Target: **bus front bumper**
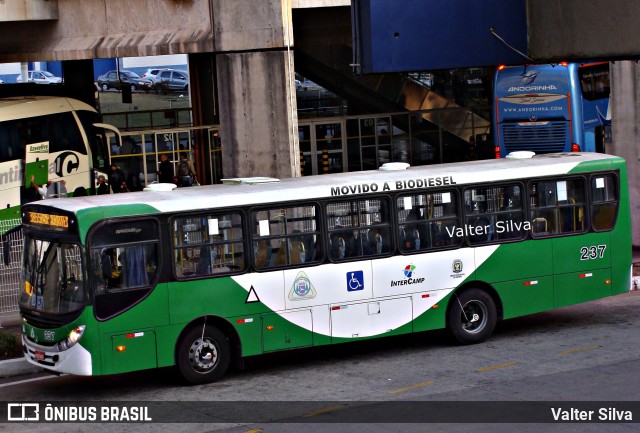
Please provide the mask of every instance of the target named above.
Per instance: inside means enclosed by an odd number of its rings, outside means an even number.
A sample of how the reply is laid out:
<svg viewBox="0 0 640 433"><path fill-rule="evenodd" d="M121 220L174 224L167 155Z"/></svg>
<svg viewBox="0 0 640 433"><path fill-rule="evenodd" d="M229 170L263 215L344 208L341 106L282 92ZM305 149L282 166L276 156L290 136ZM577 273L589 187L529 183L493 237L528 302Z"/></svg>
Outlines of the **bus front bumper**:
<svg viewBox="0 0 640 433"><path fill-rule="evenodd" d="M78 343L66 350L60 351L55 347L39 345L28 340L22 335L22 342L25 358L30 363L36 366L58 373L65 373L88 376L92 375L92 369L91 354Z"/></svg>

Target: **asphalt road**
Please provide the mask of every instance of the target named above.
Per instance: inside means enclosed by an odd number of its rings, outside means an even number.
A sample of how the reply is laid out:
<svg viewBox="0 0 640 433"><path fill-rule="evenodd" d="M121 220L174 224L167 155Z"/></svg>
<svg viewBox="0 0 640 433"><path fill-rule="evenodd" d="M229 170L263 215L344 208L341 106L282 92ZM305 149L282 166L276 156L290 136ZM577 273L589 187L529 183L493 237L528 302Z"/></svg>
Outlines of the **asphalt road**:
<svg viewBox="0 0 640 433"><path fill-rule="evenodd" d="M199 386L181 386L170 368L108 377L87 377L35 375L0 380L0 392L6 402L37 402L120 406L137 405L148 407L153 421L135 424L23 423L0 424L0 431L22 432L43 431L57 432L106 431L221 432L229 433L288 432L490 432L640 432L640 314L640 291L549 312L502 322L491 339L480 345L458 346L451 343L443 331L325 348L282 353L250 359L244 371L234 371L218 383ZM591 422L555 423L551 408L595 410ZM607 423L598 422L599 409L609 410L632 419ZM178 419L180 423L158 423Z"/></svg>

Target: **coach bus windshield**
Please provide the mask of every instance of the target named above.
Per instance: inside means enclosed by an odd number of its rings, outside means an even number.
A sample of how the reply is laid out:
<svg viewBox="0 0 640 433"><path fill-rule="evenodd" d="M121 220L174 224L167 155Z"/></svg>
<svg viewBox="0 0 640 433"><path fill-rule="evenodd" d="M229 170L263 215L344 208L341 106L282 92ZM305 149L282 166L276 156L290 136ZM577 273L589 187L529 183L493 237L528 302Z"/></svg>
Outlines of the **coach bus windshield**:
<svg viewBox="0 0 640 433"><path fill-rule="evenodd" d="M22 308L53 314L63 314L79 310L85 303L85 289L81 250L79 245L52 240L41 240L27 235L25 244L22 289L19 303Z"/></svg>

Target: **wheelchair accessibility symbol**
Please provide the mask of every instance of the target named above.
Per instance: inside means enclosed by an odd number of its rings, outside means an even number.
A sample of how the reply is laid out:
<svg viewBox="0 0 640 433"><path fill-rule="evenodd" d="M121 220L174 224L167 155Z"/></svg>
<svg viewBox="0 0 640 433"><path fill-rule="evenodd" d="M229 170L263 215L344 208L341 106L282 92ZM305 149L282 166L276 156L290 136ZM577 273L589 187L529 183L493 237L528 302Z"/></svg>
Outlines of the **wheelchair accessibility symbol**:
<svg viewBox="0 0 640 433"><path fill-rule="evenodd" d="M348 272L346 275L347 281L347 291L356 291L364 289L364 282L363 271L356 271L352 272Z"/></svg>

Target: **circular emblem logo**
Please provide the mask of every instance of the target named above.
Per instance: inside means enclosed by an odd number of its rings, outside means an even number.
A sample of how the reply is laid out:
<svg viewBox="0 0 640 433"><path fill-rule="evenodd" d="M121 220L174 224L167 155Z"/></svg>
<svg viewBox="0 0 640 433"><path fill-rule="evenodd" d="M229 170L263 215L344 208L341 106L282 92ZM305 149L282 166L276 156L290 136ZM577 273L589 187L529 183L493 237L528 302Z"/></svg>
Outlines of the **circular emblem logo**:
<svg viewBox="0 0 640 433"><path fill-rule="evenodd" d="M404 270L404 274L407 278L411 278L416 268L414 265L407 265Z"/></svg>

